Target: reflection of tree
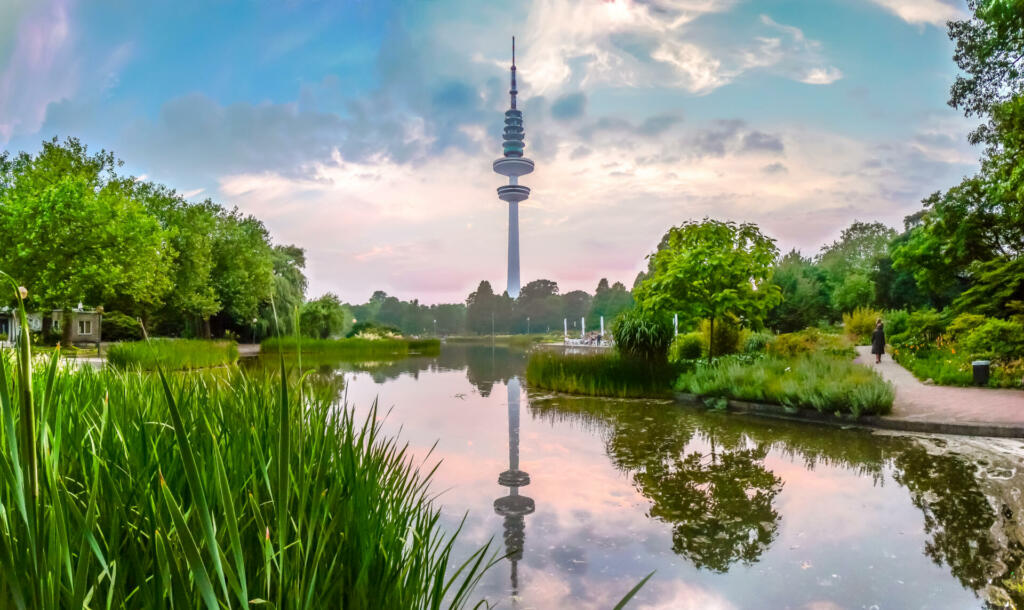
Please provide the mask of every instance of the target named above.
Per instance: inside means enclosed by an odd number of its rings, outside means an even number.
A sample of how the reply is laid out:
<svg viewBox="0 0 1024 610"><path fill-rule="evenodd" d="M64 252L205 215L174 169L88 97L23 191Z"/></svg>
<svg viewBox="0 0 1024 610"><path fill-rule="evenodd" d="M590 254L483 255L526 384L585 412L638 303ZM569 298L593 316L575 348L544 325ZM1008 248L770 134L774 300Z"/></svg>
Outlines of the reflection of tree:
<svg viewBox="0 0 1024 610"><path fill-rule="evenodd" d="M756 448L706 453L694 452L674 457L669 464L650 464L645 471L636 473L634 479L640 491L652 501L650 515L673 525L673 551L691 560L697 567L725 573L734 562L755 563L776 537L779 516L772 506L773 499L782 488L781 480L762 466L767 450Z"/></svg>
<svg viewBox="0 0 1024 610"><path fill-rule="evenodd" d="M1012 523L1014 509L1006 502L1011 498L996 498L1004 514L999 516L979 484L976 465L956 454L934 454L917 445L898 454L894 461L898 469L894 477L910 491L914 505L924 513L924 528L930 538L925 547L925 552L936 564L949 566L951 573L967 588L978 592L985 589L990 582L1001 583L1024 564L1024 551L1019 540L996 538L992 530L1000 516ZM1016 599L1015 603L1024 606L1024 599Z"/></svg>
<svg viewBox="0 0 1024 610"><path fill-rule="evenodd" d="M695 426L679 417L679 409L661 407L647 408L583 399L575 399L563 405L584 419L604 421L607 425L606 448L616 466L632 474L636 488L652 502L650 515L673 526L673 550L699 567L725 573L735 562L754 563L768 549L776 535L779 518L771 503L782 488L781 480L765 468L763 462L767 452L767 446L753 445L744 435L695 434ZM535 405L535 411L545 412L545 405Z"/></svg>
<svg viewBox="0 0 1024 610"><path fill-rule="evenodd" d="M910 492L914 505L922 511L928 540L923 552L938 564L945 565L962 584L982 596L991 607L1024 607L1024 594L1003 584L1019 576L1024 565L1024 497L1018 477L1004 480L983 477L970 457L938 448L930 452L922 440L772 420L756 421L723 414L698 412L653 402L557 398L551 400L534 399L529 403L534 416L586 426L605 436L607 453L618 468L631 473L638 490L652 502L650 515L673 525L673 550L700 567L722 572L738 561L754 563L773 541L779 517L771 504L782 483L763 466L768 451L803 463L811 471L820 464L851 470L883 486L888 475Z"/></svg>

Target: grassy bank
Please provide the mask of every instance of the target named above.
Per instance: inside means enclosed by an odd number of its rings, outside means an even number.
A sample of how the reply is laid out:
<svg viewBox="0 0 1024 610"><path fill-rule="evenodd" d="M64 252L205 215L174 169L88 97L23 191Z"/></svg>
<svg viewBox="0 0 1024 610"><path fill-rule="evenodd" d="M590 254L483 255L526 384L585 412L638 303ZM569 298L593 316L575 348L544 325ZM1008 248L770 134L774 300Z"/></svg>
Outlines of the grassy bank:
<svg viewBox="0 0 1024 610"><path fill-rule="evenodd" d="M261 344L261 351L265 353L297 353L301 348L301 353L316 356L358 359L400 358L412 355L437 355L440 351L440 340L433 338L418 339L410 338L385 338L375 339L359 338L337 339L305 339L297 340L293 337L265 339Z"/></svg>
<svg viewBox="0 0 1024 610"><path fill-rule="evenodd" d="M893 387L870 369L847 360L820 353L811 353L792 358L769 357L754 359L724 358L709 364L698 364L693 370L682 374L676 382L676 390L708 396L772 403L791 407L814 409L824 413L869 414L885 414L891 411L894 395Z"/></svg>
<svg viewBox="0 0 1024 610"><path fill-rule="evenodd" d="M445 342L451 344L489 345L493 344L497 345L513 347L529 347L535 344L549 339L549 336L544 334L517 334L515 335L476 335L450 336L445 338ZM558 335L558 340L561 340L561 335Z"/></svg>
<svg viewBox="0 0 1024 610"><path fill-rule="evenodd" d="M65 608L101 605L107 608L244 608L254 604L280 608L434 608L463 606L486 563L484 549L469 558L466 570L454 576L452 539L441 534L427 476L416 472L403 445L381 435L373 411L363 421L333 404L330 393L316 387L287 387L278 374L249 375L235 369L227 378L175 377L165 386L161 377L137 371L65 369L38 359L34 379L6 355L0 362L0 445L0 496L5 516L0 534L0 607Z"/></svg>
<svg viewBox="0 0 1024 610"><path fill-rule="evenodd" d="M154 339L150 341L123 342L110 345L105 351L108 363L119 368L129 368L136 367L146 370L156 370L158 362L165 370L178 370L206 368L226 365L236 362L238 358L237 344L233 341L218 341L187 339Z"/></svg>
<svg viewBox="0 0 1024 610"><path fill-rule="evenodd" d="M556 350L540 350L530 354L526 372L526 380L530 387L574 394L625 398L632 397L667 397L671 395L671 383L677 373L675 368L667 364L652 365L643 361L623 357L612 351L589 354L566 354Z"/></svg>

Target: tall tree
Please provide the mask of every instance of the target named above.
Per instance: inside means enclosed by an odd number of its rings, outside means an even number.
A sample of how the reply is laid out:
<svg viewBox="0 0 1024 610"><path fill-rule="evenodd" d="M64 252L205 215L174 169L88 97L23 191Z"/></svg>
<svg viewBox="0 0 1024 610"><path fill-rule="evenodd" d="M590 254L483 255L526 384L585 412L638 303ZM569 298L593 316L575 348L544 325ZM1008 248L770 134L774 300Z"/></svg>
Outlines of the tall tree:
<svg viewBox="0 0 1024 610"><path fill-rule="evenodd" d="M218 315L220 325L225 328L232 327L243 330L251 328L257 318L259 306L270 298L273 288L273 262L269 236L262 222L252 216L242 216L236 209L219 215L213 241L214 287L223 308Z"/></svg>
<svg viewBox="0 0 1024 610"><path fill-rule="evenodd" d="M594 295L588 317L598 319L603 316L607 322L611 322L620 313L633 306L633 298L629 290L619 281L610 286L607 278L602 278L599 282Z"/></svg>
<svg viewBox="0 0 1024 610"><path fill-rule="evenodd" d="M91 155L76 138L59 142L55 139L44 143L42 151L34 157L24 153L1 164L4 174L0 181L4 186L0 192L0 265L29 288L30 303L36 307L69 309L80 301L96 306L122 295L137 305L149 307L159 304L172 285L168 273L171 256L167 235L160 225L132 195L131 181L117 177L113 169L121 162L105 150Z"/></svg>
<svg viewBox="0 0 1024 610"><path fill-rule="evenodd" d="M762 234L756 225L747 223L741 224L705 219L701 222L688 221L668 231L662 241L665 245L649 257L648 275L635 292L637 301L643 308L678 313L684 318L693 321L706 318L710 321L712 337L715 323L721 319L754 327L760 326L766 314L781 298L779 287L771 283L771 275L778 253L774 240Z"/></svg>
<svg viewBox="0 0 1024 610"><path fill-rule="evenodd" d="M497 305L497 298L489 282L484 280L479 283L478 288L467 297L466 304L467 327L470 331L482 334L491 332L492 326Z"/></svg>
<svg viewBox="0 0 1024 610"><path fill-rule="evenodd" d="M793 332L809 326L814 326L831 316L830 304L831 300L824 273L811 259L802 256L795 248L783 257L774 271L772 281L780 290L782 297L781 302L769 311L766 321L771 328L781 332Z"/></svg>

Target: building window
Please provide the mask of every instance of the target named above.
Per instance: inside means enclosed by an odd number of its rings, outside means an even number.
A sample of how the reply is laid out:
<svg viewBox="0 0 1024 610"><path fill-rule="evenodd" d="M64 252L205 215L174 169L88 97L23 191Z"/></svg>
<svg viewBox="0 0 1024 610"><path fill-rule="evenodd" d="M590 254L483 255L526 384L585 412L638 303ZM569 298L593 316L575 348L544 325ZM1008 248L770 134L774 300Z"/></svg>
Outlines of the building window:
<svg viewBox="0 0 1024 610"><path fill-rule="evenodd" d="M60 319L56 318L52 320L51 327L53 332L59 332L60 330Z"/></svg>
<svg viewBox="0 0 1024 610"><path fill-rule="evenodd" d="M78 335L91 335L91 320L80 320L78 323Z"/></svg>

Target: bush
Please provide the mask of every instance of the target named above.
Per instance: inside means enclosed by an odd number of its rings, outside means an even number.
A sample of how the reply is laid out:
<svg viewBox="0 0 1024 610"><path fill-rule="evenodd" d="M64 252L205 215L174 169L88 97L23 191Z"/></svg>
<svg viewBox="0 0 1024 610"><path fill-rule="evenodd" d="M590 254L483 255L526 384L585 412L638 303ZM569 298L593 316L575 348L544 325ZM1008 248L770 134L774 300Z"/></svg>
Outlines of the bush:
<svg viewBox="0 0 1024 610"><path fill-rule="evenodd" d="M858 307L851 313L843 314L843 324L846 334L852 339L860 344L866 344L870 343L871 335L875 328L878 320L882 318L882 313L876 310L864 307Z"/></svg>
<svg viewBox="0 0 1024 610"><path fill-rule="evenodd" d="M739 325L731 321L723 320L716 320L714 331L714 356L733 354L739 352L744 337L743 331ZM709 353L710 335L710 320L702 320L699 326L699 331L702 335L704 356Z"/></svg>
<svg viewBox="0 0 1024 610"><path fill-rule="evenodd" d="M539 350L532 353L527 364L526 377L527 383L534 388L575 394L624 398L637 397L661 397L670 395L672 381L678 370L667 363L657 363L626 357L614 352L603 352L588 354L568 354L553 350Z"/></svg>
<svg viewBox="0 0 1024 610"><path fill-rule="evenodd" d="M668 349L673 340L673 328L668 316L658 313L645 311L639 308L634 308L622 312L614 321L611 329L619 352L626 356L656 362L666 362Z"/></svg>
<svg viewBox="0 0 1024 610"><path fill-rule="evenodd" d="M142 333L141 326L138 320L120 312L114 311L103 313L101 323L101 336L104 341L136 341L142 339Z"/></svg>
<svg viewBox="0 0 1024 610"><path fill-rule="evenodd" d="M116 343L108 347L106 353L108 363L114 367L127 368L137 367L146 370L156 370L159 366L166 370L181 370L214 367L234 363L238 358L237 344L232 341L216 341L192 339L154 339L150 341L128 342Z"/></svg>
<svg viewBox="0 0 1024 610"><path fill-rule="evenodd" d="M902 333L889 335L889 342L894 345L917 344L927 344L936 340L944 331L946 326L944 316L932 309L923 309L911 313L908 318L906 330Z"/></svg>
<svg viewBox="0 0 1024 610"><path fill-rule="evenodd" d="M747 354L756 354L765 352L770 344L777 338L774 334L769 332L756 332L748 335L744 343L743 352Z"/></svg>
<svg viewBox="0 0 1024 610"><path fill-rule="evenodd" d="M894 398L894 388L870 368L823 354L805 354L795 358L763 358L749 363L733 358L723 358L709 365L699 365L694 371L683 373L676 382L676 389L698 395L773 403L796 408L811 408L823 413L882 414L890 412Z"/></svg>
<svg viewBox="0 0 1024 610"><path fill-rule="evenodd" d="M890 310L882 316L885 329L887 336L894 336L906 332L909 323L910 315L906 310Z"/></svg>
<svg viewBox="0 0 1024 610"><path fill-rule="evenodd" d="M1017 358L1024 357L1024 325L1018 322L990 318L970 332L958 342L970 357L984 357L1000 361L1009 361Z"/></svg>
<svg viewBox="0 0 1024 610"><path fill-rule="evenodd" d="M965 338L969 333L983 324L986 320L985 316L977 314L966 313L962 313L955 318L947 327L945 333L948 339L955 341Z"/></svg>
<svg viewBox="0 0 1024 610"><path fill-rule="evenodd" d="M784 358L792 358L804 354L820 352L836 357L853 358L857 353L843 336L827 334L816 328L809 328L798 332L781 334L777 336L767 347L767 352L771 355Z"/></svg>
<svg viewBox="0 0 1024 610"><path fill-rule="evenodd" d="M679 335L674 340L669 351L669 361L676 362L698 359L702 356L703 350L704 340L702 336L699 332L693 332Z"/></svg>

